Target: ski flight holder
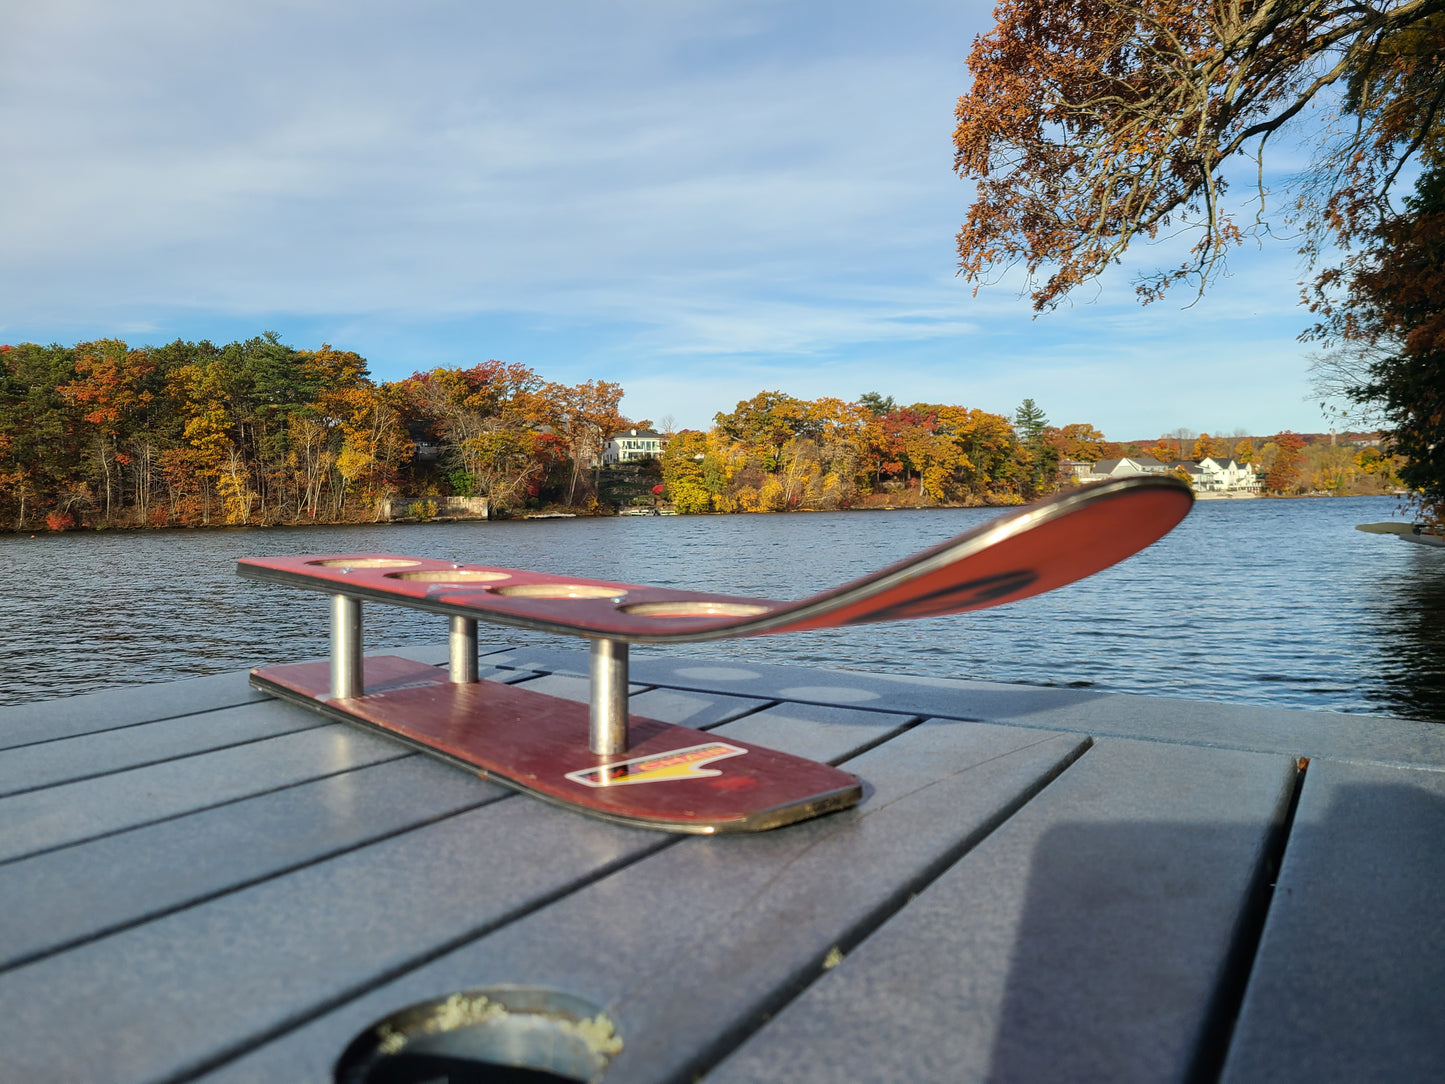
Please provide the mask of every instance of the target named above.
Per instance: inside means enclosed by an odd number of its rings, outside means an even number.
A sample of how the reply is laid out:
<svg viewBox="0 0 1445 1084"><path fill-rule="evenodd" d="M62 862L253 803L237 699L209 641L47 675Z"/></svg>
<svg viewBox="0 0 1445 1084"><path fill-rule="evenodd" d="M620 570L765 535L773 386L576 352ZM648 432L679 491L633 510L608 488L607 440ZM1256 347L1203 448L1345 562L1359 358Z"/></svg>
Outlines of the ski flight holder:
<svg viewBox="0 0 1445 1084"><path fill-rule="evenodd" d="M629 644L695 642L941 615L991 607L1045 592L1103 570L1159 539L1186 515L1194 499L1187 483L1168 476L1142 476L1085 486L1025 507L850 584L795 602L707 594L388 554L323 555L241 559L239 575L331 594L331 661L271 666L251 671L252 686L339 720L374 729L526 793L586 813L633 825L691 833L765 830L854 805L863 795L859 778L826 764L627 713ZM587 637L591 641L589 704L477 678L477 621ZM361 602L401 605L448 616L450 663L446 670L392 655L363 657Z"/></svg>

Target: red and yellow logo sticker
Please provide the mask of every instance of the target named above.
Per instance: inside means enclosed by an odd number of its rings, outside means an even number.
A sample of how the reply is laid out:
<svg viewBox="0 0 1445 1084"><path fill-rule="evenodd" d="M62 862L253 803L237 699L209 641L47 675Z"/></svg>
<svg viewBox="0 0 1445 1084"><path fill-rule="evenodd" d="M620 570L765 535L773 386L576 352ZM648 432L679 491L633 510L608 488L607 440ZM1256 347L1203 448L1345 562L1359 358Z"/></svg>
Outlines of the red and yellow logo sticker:
<svg viewBox="0 0 1445 1084"><path fill-rule="evenodd" d="M719 770L706 768L709 763L745 754L748 750L722 742L710 742L699 745L570 772L564 778L586 786L601 787L715 777L722 774Z"/></svg>

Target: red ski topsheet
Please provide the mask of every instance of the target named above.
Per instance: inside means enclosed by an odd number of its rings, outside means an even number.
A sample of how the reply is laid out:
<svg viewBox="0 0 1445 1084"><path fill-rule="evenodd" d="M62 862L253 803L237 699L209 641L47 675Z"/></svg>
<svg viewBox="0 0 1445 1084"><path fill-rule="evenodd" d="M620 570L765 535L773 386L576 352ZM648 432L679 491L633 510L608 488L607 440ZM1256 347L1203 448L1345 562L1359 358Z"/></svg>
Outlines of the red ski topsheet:
<svg viewBox="0 0 1445 1084"><path fill-rule="evenodd" d="M1086 486L1017 510L853 583L795 602L672 590L522 570L377 553L241 559L238 570L244 576L501 624L568 634L643 642L701 641L932 616L996 606L1064 586L1117 563L1160 538L1182 519L1194 501L1188 484L1170 477L1146 476Z"/></svg>

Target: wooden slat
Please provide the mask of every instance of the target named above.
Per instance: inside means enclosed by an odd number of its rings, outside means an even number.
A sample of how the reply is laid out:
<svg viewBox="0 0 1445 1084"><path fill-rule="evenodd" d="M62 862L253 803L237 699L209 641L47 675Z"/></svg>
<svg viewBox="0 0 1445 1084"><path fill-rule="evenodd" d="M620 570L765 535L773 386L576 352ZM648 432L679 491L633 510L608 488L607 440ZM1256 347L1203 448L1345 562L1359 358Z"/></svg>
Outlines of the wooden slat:
<svg viewBox="0 0 1445 1084"><path fill-rule="evenodd" d="M759 836L684 841L391 983L237 1062L217 1077L227 1081L326 1081L337 1055L361 1029L409 1003L464 987L493 983L539 984L562 988L603 1005L627 1044L609 1072L609 1079L632 1081L691 1079L693 1066L742 1024L765 1012L770 1002L816 972L830 947L870 928L1079 752L1081 740L981 726L923 723L848 763L876 789L861 807ZM788 744L782 729L768 736L773 744ZM805 741L828 731L808 726Z"/></svg>
<svg viewBox="0 0 1445 1084"><path fill-rule="evenodd" d="M1227 973L1242 909L1264 865L1272 835L1284 821L1293 789L1294 764L1281 757L1105 740L772 1020L708 1077L717 1081L1077 1080L1154 1081L1186 1079L1195 1071L1198 1045L1208 1034L1216 991Z"/></svg>
<svg viewBox="0 0 1445 1084"><path fill-rule="evenodd" d="M276 702L261 702L46 742L8 750L0 758L0 797L194 754L247 743L321 725L324 720Z"/></svg>
<svg viewBox="0 0 1445 1084"><path fill-rule="evenodd" d="M141 686L62 698L34 704L0 707L0 749L103 731L254 702L266 699L248 686L246 672L233 672L190 680Z"/></svg>
<svg viewBox="0 0 1445 1084"><path fill-rule="evenodd" d="M0 707L0 750L71 737L122 729L139 724L194 716L219 709L263 701L269 698L249 687L246 669L206 677L110 690L49 700L33 704ZM391 654L439 665L447 660L446 644L409 645L389 650ZM504 649L494 644L478 648L483 657Z"/></svg>
<svg viewBox="0 0 1445 1084"><path fill-rule="evenodd" d="M587 704L590 694L590 683L588 677L577 675L551 674L541 674L521 682L512 682L520 684L524 683L529 691L534 691ZM645 691L649 686L630 681L628 688L629 696ZM506 671L496 670L495 673L500 677Z"/></svg>
<svg viewBox="0 0 1445 1084"><path fill-rule="evenodd" d="M1215 703L1126 694L898 674L801 668L760 663L635 651L631 663L632 679L661 688L712 690L740 696L849 705L864 710L877 709L1059 731L1313 757L1373 761L1404 766L1445 768L1445 728L1435 723L1346 713L1311 712L1246 704ZM585 673L586 653L560 648L518 647L489 656L493 664L556 672Z"/></svg>
<svg viewBox="0 0 1445 1084"><path fill-rule="evenodd" d="M6 1067L36 1079L146 1079L192 1071L230 1044L243 1044L326 1001L516 913L526 911L567 886L671 841L668 837L591 821L517 796L396 835L44 958L0 975L0 1005L35 1005L0 1025ZM139 860L134 873L167 883L170 896L196 888L190 871L180 868L209 840L228 851L197 873L213 889L235 870L259 873L279 859L267 854L265 837L309 806L321 819L313 839L283 844L281 862L337 843L336 834L360 831L373 801L384 801L397 787L378 788L374 799L360 797L370 773L401 770L406 761L316 784L302 802L302 786L95 842L118 847L101 878L123 876L129 858ZM824 750L840 755L858 742L857 731L839 726ZM448 780L489 787L447 766L431 765ZM41 868L38 859L0 868L0 878ZM80 1016L87 1020L86 1034L57 1044ZM333 800L347 804L340 828L327 820ZM47 883L53 891L64 891L65 875L79 872L73 863ZM437 797L405 799L407 819ZM142 890L130 910L154 901ZM879 734L898 723L880 718ZM417 789L442 790L421 780ZM30 901L32 918L42 901Z"/></svg>
<svg viewBox="0 0 1445 1084"><path fill-rule="evenodd" d="M790 749L803 750L800 755L814 759L835 762L857 755L864 750L900 732L917 721L915 716L859 711L851 708L826 705L780 703L762 712L744 717L713 732L743 741L767 744L771 735L785 726Z"/></svg>
<svg viewBox="0 0 1445 1084"><path fill-rule="evenodd" d="M23 859L0 869L0 967L157 915L504 796L512 792L420 755L411 755Z"/></svg>
<svg viewBox="0 0 1445 1084"><path fill-rule="evenodd" d="M1310 765L1223 1077L1228 1082L1295 1080L1355 1082L1364 1080L1445 1081L1445 1029L1440 1002L1445 974L1445 774L1315 760Z"/></svg>
<svg viewBox="0 0 1445 1084"><path fill-rule="evenodd" d="M752 713L767 707L771 700L737 697L704 692L700 693L644 687L645 691L633 694L629 701L629 710L633 713L649 718L697 728L709 728Z"/></svg>
<svg viewBox="0 0 1445 1084"><path fill-rule="evenodd" d="M344 998L458 940L474 937L510 916L528 912L569 887L667 843L669 836L616 826L513 796L238 891L0 975L0 1043L7 1071L17 1079L148 1081L186 1075L228 1052L238 1052L296 1017L336 998Z"/></svg>
<svg viewBox="0 0 1445 1084"><path fill-rule="evenodd" d="M913 721L909 716L857 713L847 709L827 708L815 709L808 706L779 704L752 715L710 729L708 734L724 739L733 738L757 742L799 756L826 763L841 764L865 750L905 730Z"/></svg>
<svg viewBox="0 0 1445 1084"><path fill-rule="evenodd" d="M409 751L396 743L336 724L306 729L291 734L0 799L0 862L9 860L321 777L406 755Z"/></svg>

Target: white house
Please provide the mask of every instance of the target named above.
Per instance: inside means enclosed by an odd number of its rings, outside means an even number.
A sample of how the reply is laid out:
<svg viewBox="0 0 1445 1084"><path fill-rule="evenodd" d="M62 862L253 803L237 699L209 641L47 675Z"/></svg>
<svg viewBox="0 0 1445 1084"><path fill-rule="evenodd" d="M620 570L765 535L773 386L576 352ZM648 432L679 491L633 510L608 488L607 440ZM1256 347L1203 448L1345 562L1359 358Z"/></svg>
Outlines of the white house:
<svg viewBox="0 0 1445 1084"><path fill-rule="evenodd" d="M661 434L651 430L633 428L610 439L604 452L603 464L613 464L660 458L665 440Z"/></svg>
<svg viewBox="0 0 1445 1084"><path fill-rule="evenodd" d="M1081 481L1088 482L1147 474L1162 474L1170 472L1170 466L1148 456L1138 456L1103 460L1094 464L1089 472L1077 474Z"/></svg>
<svg viewBox="0 0 1445 1084"><path fill-rule="evenodd" d="M1258 493L1262 487L1260 481L1251 464L1240 464L1232 458L1208 457L1197 463L1198 475L1191 469L1191 479L1197 493Z"/></svg>
<svg viewBox="0 0 1445 1084"><path fill-rule="evenodd" d="M1085 472L1075 472L1081 482L1091 482L1114 478L1151 474L1165 474L1179 469L1186 472L1197 495L1239 496L1258 493L1262 486L1252 466L1238 463L1232 458L1205 458L1197 463L1186 460L1163 462L1147 456L1101 460Z"/></svg>

